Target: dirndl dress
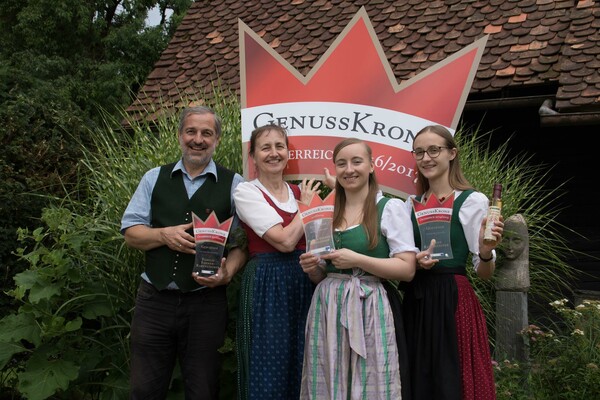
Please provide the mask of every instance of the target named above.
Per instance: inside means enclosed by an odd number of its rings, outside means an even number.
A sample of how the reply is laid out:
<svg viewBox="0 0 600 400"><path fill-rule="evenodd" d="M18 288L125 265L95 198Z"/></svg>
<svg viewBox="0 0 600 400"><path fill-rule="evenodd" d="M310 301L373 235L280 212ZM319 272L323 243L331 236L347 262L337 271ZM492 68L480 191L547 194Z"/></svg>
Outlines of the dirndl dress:
<svg viewBox="0 0 600 400"><path fill-rule="evenodd" d="M465 200L473 191L469 190L463 192L454 199L451 221L451 238L453 259L440 261L430 270L417 270L414 279L408 283L402 283L404 319L410 366L412 398L416 400L492 400L496 398L494 380L486 322L482 307L466 275L466 265L469 252L468 246L459 217L459 211ZM421 246L420 236L415 219L413 219L416 246Z"/></svg>
<svg viewBox="0 0 600 400"><path fill-rule="evenodd" d="M317 285L307 318L305 350L300 399L329 400L363 399L374 400L396 400L402 397L398 347L396 341L395 322L386 290L380 278L366 273L359 268L339 270L328 264L326 278ZM360 225L350 229L333 233L336 248L348 248L360 253L381 258L389 258L389 249L385 237L380 234L377 248L370 250L364 228Z"/></svg>

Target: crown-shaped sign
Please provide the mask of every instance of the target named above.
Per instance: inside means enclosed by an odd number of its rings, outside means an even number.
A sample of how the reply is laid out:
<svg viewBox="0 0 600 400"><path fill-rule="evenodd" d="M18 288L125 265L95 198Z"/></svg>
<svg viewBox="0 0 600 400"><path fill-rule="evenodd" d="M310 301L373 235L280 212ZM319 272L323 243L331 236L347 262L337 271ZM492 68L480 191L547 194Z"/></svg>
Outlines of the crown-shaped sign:
<svg viewBox="0 0 600 400"><path fill-rule="evenodd" d="M196 214L192 212L193 222L193 227L196 229L201 228L221 230L227 232L229 231L233 221L233 217L228 218L228 219L221 223L218 219L214 211L212 211L206 219L207 220L203 220L196 215Z"/></svg>
<svg viewBox="0 0 600 400"><path fill-rule="evenodd" d="M331 252L335 247L332 234L332 226L334 210L335 195L335 191L331 191L326 198L322 200L319 195L314 195L309 205L298 201L298 205L305 235L307 246L307 251L317 255L324 254Z"/></svg>
<svg viewBox="0 0 600 400"><path fill-rule="evenodd" d="M416 165L411 153L413 136L426 125L441 124L453 131L457 126L487 40L486 36L399 85L363 6L305 77L240 20L239 27L241 100L242 106L242 132L244 175L247 179L255 179L257 172L253 160L247 153L251 132L257 127L269 124L277 124L287 128L289 139L289 159L284 174L284 179L322 178L324 168L331 167L333 148L345 137L356 137L365 141L371 148L378 181L382 190L404 198L417 191L415 183Z"/></svg>
<svg viewBox="0 0 600 400"><path fill-rule="evenodd" d="M362 7L317 63L305 77L301 74L243 22L239 21L241 89L242 108L280 103L310 101L333 102L361 104L393 110L412 115L455 129L457 125L487 41L487 35L465 48L401 84L398 83L381 46L364 7Z"/></svg>
<svg viewBox="0 0 600 400"><path fill-rule="evenodd" d="M319 195L315 194L311 200L310 204L306 204L302 202L297 201L300 213L304 221L308 220L312 220L320 218L332 218L335 199L335 191L331 191L323 200Z"/></svg>
<svg viewBox="0 0 600 400"><path fill-rule="evenodd" d="M454 199L453 195L447 196L449 197L444 198L443 197L441 201L433 194L427 198L425 202L421 202L414 200L413 205L415 212L417 212L428 209L439 208L452 208Z"/></svg>

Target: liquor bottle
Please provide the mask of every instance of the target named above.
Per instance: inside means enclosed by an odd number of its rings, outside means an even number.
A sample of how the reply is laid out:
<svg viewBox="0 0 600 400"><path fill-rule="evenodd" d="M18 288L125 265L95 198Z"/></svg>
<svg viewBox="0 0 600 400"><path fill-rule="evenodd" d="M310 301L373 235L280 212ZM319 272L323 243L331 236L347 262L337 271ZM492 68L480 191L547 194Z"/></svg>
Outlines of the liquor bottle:
<svg viewBox="0 0 600 400"><path fill-rule="evenodd" d="M502 202L502 185L498 183L494 184L492 199L490 205L488 209L487 218L484 234L484 242L491 243L495 243L497 238L492 234L492 230L495 221L499 220L501 214Z"/></svg>

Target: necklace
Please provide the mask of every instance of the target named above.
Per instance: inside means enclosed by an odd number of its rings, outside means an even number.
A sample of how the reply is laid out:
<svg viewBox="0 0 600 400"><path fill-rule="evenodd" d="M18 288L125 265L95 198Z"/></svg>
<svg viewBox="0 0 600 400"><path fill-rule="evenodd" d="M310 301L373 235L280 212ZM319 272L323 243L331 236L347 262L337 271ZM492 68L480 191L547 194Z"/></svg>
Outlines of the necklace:
<svg viewBox="0 0 600 400"><path fill-rule="evenodd" d="M433 195L437 198L440 203L443 203L448 197L454 193L454 189L451 190L451 191L443 196L440 197L434 194L433 192ZM427 200L432 193L429 193L424 196L424 200L427 201Z"/></svg>

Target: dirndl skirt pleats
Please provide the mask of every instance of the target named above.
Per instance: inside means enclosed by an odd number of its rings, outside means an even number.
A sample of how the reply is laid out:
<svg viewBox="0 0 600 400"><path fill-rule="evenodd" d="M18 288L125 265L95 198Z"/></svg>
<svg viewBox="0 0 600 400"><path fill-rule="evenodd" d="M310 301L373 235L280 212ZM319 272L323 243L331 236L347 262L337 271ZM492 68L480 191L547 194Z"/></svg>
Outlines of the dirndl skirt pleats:
<svg viewBox="0 0 600 400"><path fill-rule="evenodd" d="M299 398L304 348L304 334L306 321L314 286L299 264L300 250L290 253L261 253L252 258L245 267L240 288L240 304L237 329L238 400L295 400Z"/></svg>
<svg viewBox="0 0 600 400"><path fill-rule="evenodd" d="M401 386L394 320L386 292L379 278L372 276L354 276L339 274L329 274L326 279L317 285L307 320L306 333L306 345L300 399L329 400L396 400L401 398Z"/></svg>

